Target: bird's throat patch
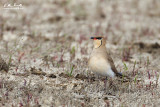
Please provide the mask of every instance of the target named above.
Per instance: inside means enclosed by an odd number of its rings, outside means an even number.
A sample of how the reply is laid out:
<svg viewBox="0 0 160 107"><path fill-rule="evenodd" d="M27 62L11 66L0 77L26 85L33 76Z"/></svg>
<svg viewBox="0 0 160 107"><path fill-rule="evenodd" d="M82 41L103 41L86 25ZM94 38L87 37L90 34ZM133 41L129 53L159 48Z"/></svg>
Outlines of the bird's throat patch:
<svg viewBox="0 0 160 107"><path fill-rule="evenodd" d="M102 40L94 40L94 48L99 48L102 44Z"/></svg>

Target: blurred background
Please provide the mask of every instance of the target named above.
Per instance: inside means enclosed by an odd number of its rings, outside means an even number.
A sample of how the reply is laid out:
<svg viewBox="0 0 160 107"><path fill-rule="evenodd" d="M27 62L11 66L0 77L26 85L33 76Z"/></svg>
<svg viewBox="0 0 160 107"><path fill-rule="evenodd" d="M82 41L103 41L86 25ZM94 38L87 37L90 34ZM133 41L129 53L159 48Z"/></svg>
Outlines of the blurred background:
<svg viewBox="0 0 160 107"><path fill-rule="evenodd" d="M113 43L124 44L124 43L139 40L148 40L154 39L160 37L160 23L159 25L160 19L160 1L158 0L115 0L46 0L48 1L40 0L1 0L0 5L0 33L4 40L8 40L13 39L20 36L42 36L51 39L55 36L72 36L77 39L82 38L87 38L96 35L100 35L107 36L109 41ZM5 9L4 6L6 4L11 4L13 7L15 2L18 5L22 3L23 9Z"/></svg>

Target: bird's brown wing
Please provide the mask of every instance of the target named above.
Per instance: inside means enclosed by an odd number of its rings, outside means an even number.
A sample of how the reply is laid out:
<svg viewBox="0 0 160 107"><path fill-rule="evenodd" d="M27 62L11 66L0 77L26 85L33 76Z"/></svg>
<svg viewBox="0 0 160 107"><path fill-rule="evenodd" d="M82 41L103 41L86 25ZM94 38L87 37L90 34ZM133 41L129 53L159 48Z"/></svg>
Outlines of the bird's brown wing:
<svg viewBox="0 0 160 107"><path fill-rule="evenodd" d="M108 52L107 53L107 58L110 64L112 70L116 75L117 76L123 77L121 76L123 76L122 73L118 72L113 61L113 60Z"/></svg>
<svg viewBox="0 0 160 107"><path fill-rule="evenodd" d="M126 79L122 81L130 81L131 79L131 78L125 75L120 72L118 72L114 64L113 60L108 52L107 53L107 57L109 62L111 66L112 71L117 75L115 76L118 76L124 79L123 77L126 77Z"/></svg>

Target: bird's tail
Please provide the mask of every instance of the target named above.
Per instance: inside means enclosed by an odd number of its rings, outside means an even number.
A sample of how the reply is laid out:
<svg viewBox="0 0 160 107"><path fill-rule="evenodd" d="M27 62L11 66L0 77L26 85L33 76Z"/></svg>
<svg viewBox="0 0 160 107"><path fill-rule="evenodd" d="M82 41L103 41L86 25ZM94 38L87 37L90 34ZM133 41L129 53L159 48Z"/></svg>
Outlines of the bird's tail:
<svg viewBox="0 0 160 107"><path fill-rule="evenodd" d="M120 72L117 72L116 75L117 76L121 78L123 78L124 81L130 81L131 79L131 78L125 75Z"/></svg>
<svg viewBox="0 0 160 107"><path fill-rule="evenodd" d="M123 74L121 72L117 72L116 75L116 76L121 77L123 77Z"/></svg>

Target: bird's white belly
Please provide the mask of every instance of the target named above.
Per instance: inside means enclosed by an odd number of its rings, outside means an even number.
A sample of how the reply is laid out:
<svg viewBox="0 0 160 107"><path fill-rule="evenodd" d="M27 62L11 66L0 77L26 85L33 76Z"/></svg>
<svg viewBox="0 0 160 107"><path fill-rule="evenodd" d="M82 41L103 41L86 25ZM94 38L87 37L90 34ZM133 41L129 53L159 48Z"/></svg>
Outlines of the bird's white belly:
<svg viewBox="0 0 160 107"><path fill-rule="evenodd" d="M89 66L93 73L94 72L96 74L104 76L114 77L115 75L111 68L110 64L103 58L99 57L93 57L90 59Z"/></svg>

